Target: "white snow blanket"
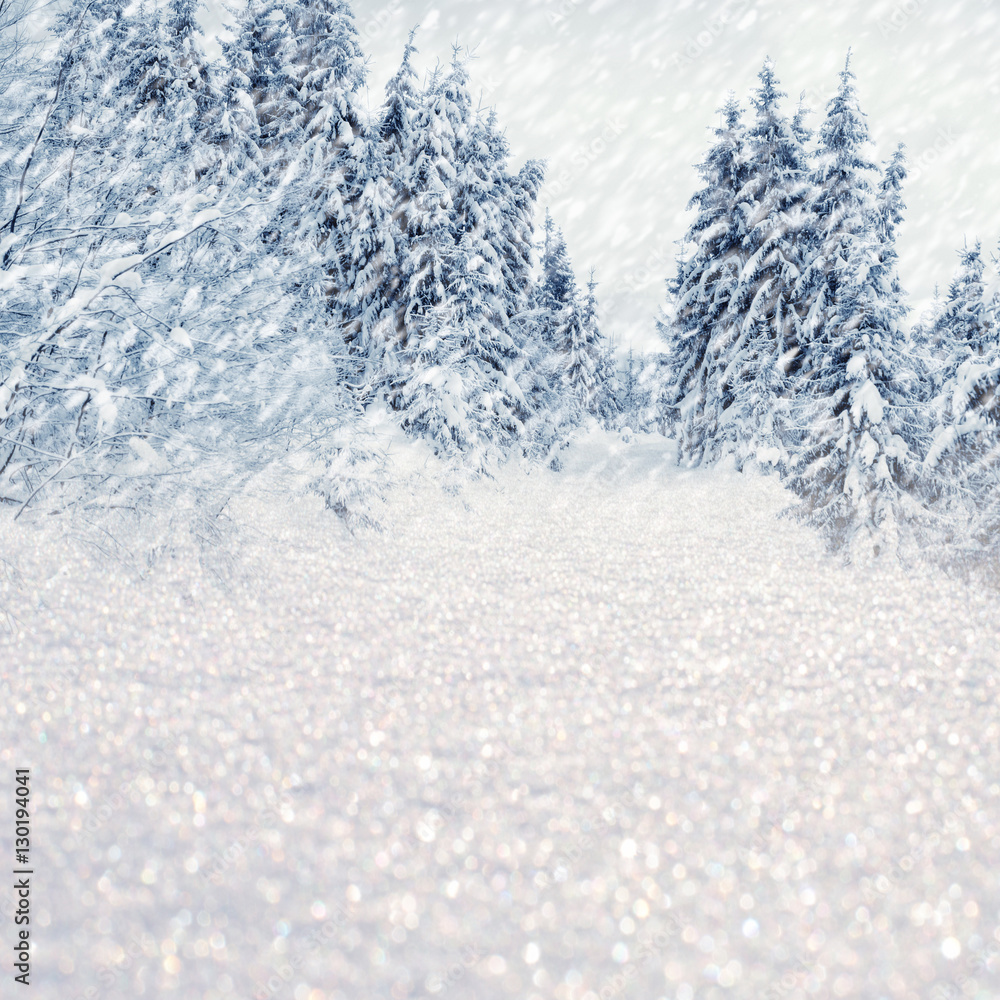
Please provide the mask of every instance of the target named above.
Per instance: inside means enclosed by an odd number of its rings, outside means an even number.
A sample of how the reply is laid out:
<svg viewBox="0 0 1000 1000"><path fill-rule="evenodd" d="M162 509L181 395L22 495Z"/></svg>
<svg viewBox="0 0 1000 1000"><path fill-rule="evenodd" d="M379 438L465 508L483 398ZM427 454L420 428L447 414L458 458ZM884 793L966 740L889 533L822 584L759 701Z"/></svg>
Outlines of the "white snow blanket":
<svg viewBox="0 0 1000 1000"><path fill-rule="evenodd" d="M628 445L595 433L566 452L563 472L510 470L450 494L411 474L388 500L385 531L352 534L313 501L234 500L229 511L238 531L213 548L193 539L144 539L155 561L120 556L113 539L67 522L0 520L0 656L5 865L12 857L14 768L32 768L32 1000L117 998L383 1000L441 996L454 1000L690 1000L706 998L1000 996L1000 711L997 694L999 596L920 573L848 570L824 555L811 532L775 515L790 499L775 481L720 471L679 471L662 439L640 438ZM3 995L13 995L14 924L4 920ZM7 918L17 903L7 888L0 897Z"/></svg>

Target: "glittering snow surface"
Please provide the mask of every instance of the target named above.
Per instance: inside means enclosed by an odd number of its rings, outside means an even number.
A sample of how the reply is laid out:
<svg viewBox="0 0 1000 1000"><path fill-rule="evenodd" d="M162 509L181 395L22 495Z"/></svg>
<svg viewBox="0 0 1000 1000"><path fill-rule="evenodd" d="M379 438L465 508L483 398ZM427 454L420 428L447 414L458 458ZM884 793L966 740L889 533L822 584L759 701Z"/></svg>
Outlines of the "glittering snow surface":
<svg viewBox="0 0 1000 1000"><path fill-rule="evenodd" d="M827 558L809 531L775 515L789 499L775 482L723 472L678 472L662 439L617 444L595 433L574 446L561 473L512 471L451 493L414 478L390 497L385 533L352 536L313 503L242 503L233 509L240 535L205 555L179 544L148 572L111 561L65 525L0 523L6 633L1 638L4 787L16 766L33 768L34 998L294 998L298 1000L394 1000L422 996L575 1000L788 997L911 998L1000 995L1000 730L996 695L998 596L922 573L849 571ZM3 978L10 983L11 949L3 947Z"/></svg>

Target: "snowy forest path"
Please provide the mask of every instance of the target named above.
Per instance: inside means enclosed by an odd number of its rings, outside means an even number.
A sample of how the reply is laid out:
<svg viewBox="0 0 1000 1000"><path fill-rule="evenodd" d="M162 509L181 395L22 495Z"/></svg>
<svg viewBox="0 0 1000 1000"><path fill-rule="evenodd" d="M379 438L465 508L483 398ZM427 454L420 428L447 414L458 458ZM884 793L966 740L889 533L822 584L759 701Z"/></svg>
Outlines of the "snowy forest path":
<svg viewBox="0 0 1000 1000"><path fill-rule="evenodd" d="M813 533L775 515L789 500L777 483L722 471L678 471L662 441L642 438L627 446L595 434L571 448L561 473L511 471L448 496L428 483L398 488L384 533L349 534L316 504L234 503L240 532L227 557L179 544L142 578L100 556L75 533L5 519L0 530L12 631L0 636L5 760L35 769L37 847L32 860L50 876L38 896L38 997L54 999L112 982L105 996L134 996L140 970L153 995L234 997L291 995L304 982L327 998L433 996L444 983L456 998L686 995L753 996L787 981L837 984L835 994L927 995L990 949L1000 901L1000 712L996 695L996 596L911 573L844 569L822 553ZM126 966L123 949L134 935L144 953Z"/></svg>

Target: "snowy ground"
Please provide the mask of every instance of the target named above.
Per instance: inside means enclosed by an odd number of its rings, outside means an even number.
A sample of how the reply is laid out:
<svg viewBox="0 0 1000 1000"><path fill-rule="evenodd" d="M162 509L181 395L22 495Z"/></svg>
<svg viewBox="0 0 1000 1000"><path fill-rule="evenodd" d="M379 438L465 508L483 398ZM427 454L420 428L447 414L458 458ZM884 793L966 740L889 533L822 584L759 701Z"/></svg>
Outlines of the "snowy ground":
<svg viewBox="0 0 1000 1000"><path fill-rule="evenodd" d="M0 638L4 787L9 805L15 767L33 768L34 998L203 998L571 1000L794 997L911 998L1000 995L1000 717L997 694L999 596L916 573L857 573L830 562L809 531L773 516L788 500L776 483L719 472L677 472L662 441L644 438L625 448L594 437L574 449L563 472L512 473L446 496L428 483L397 490L385 533L353 537L311 503L238 506L241 537L200 561L181 548L146 571L115 564L64 526L0 523L0 581L8 628ZM14 926L6 919L1 967L9 984ZM0 847L12 857L7 818Z"/></svg>

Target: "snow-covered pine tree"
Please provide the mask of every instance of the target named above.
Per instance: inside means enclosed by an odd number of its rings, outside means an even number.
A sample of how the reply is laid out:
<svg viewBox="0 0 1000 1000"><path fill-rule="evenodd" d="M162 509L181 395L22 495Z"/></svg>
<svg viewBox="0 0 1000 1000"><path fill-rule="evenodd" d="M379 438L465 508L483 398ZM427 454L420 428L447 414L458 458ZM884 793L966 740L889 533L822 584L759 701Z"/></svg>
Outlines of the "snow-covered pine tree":
<svg viewBox="0 0 1000 1000"><path fill-rule="evenodd" d="M490 357L483 347L491 342L493 303L483 293L482 258L476 257L472 238L467 233L445 261L449 277L446 297L421 318L419 336L409 338L403 360L408 369L400 400L403 428L429 441L441 456L472 469L483 469L504 459L520 433L523 418L516 404L508 407L507 400L520 394L515 383L503 371L503 356Z"/></svg>
<svg viewBox="0 0 1000 1000"><path fill-rule="evenodd" d="M804 107L800 104L795 124L779 108L783 96L769 58L759 73L760 84L752 99L756 119L747 132L745 164L746 180L737 197L737 209L745 230L740 248L743 266L711 348L718 371L710 382L708 404L714 411L715 436L706 446L706 460L713 460L735 451L738 464L749 460L764 466L784 461L790 443L782 440L788 426L775 412L784 410L803 348L801 328L794 291L807 255L811 219L807 206L811 193L807 155L802 143Z"/></svg>
<svg viewBox="0 0 1000 1000"><path fill-rule="evenodd" d="M465 221L459 244L468 236L474 264L462 267L478 275L473 291L489 304L489 323L473 341L475 351L495 366L502 389L498 398L503 420L515 413L519 436L524 436L540 374L532 368L531 345L525 342L523 320L531 306L533 251L533 213L541 171L540 165L530 162L515 176L508 172L509 145L498 127L495 111L475 114L456 178L454 208Z"/></svg>
<svg viewBox="0 0 1000 1000"><path fill-rule="evenodd" d="M304 136L302 130L305 112L300 103L297 89L296 70L298 53L290 19L290 7L281 0L250 0L239 13L232 39L221 40L224 57L231 76L229 83L230 99L252 108L256 121L255 137L261 153L263 175L271 186L280 181Z"/></svg>
<svg viewBox="0 0 1000 1000"><path fill-rule="evenodd" d="M569 305L552 316L556 320L552 334L555 352L556 369L561 391L572 398L573 402L579 406L581 413L585 413L592 391L596 388L595 365L587 331L584 324L584 309L578 293Z"/></svg>
<svg viewBox="0 0 1000 1000"><path fill-rule="evenodd" d="M294 255L321 249L331 288L344 289L351 285L353 215L369 184L366 176L357 169L360 162L379 154L352 147L363 131L361 103L366 77L358 34L350 8L340 0L324 0L318 7L299 0L289 0L287 18L293 29L293 54L288 73L296 83L296 104L290 109L299 146L289 158L290 178L284 200L275 214L281 238L289 242ZM341 322L349 322L350 317L341 317Z"/></svg>
<svg viewBox="0 0 1000 1000"><path fill-rule="evenodd" d="M883 258L892 268L891 286L896 308L902 316L909 311L906 301L906 293L901 284L898 272L898 254L896 250L896 230L904 219L905 205L902 199L902 187L907 175L904 143L899 143L889 161L884 167L877 198L878 212L878 234L882 248Z"/></svg>
<svg viewBox="0 0 1000 1000"><path fill-rule="evenodd" d="M400 173L405 157L405 152L411 141L411 132L421 101L416 72L412 64L412 57L418 51L414 43L416 32L415 27L409 35L400 67L386 85L385 100L379 122L379 130L386 149L385 155L393 177L401 180ZM402 203L396 211L403 211ZM400 192L402 202L405 192Z"/></svg>
<svg viewBox="0 0 1000 1000"><path fill-rule="evenodd" d="M400 246L401 284L399 304L404 337L401 347L413 359L423 354L418 342L434 308L443 304L445 295L443 254L453 242L448 213L451 204L450 185L454 174L455 140L452 119L443 114L439 101L440 73L436 71L420 98L420 102L409 129L401 138L404 144L399 154L399 164L396 176L398 207L394 214L402 231ZM401 391L393 395L395 409L401 408Z"/></svg>
<svg viewBox="0 0 1000 1000"><path fill-rule="evenodd" d="M357 98L366 81L365 61L351 5L344 0L296 0L289 3L287 16L292 37L289 73L296 93L296 105L292 110L297 116L294 133L302 137L321 136L350 143L363 125Z"/></svg>
<svg viewBox="0 0 1000 1000"><path fill-rule="evenodd" d="M266 102L254 97L273 202L263 234L275 272L270 282L281 304L275 312L272 337L286 388L267 404L268 417L299 428L289 447L300 448L315 487L338 514L354 517L381 460L361 430L362 411L385 376L386 345L393 323L391 298L396 283L395 242L388 222L393 199L377 130L365 131L362 95L366 79L364 59L352 10L343 0L288 0L280 7L264 0L255 16L275 37L254 55L265 93L282 110L268 141Z"/></svg>
<svg viewBox="0 0 1000 1000"><path fill-rule="evenodd" d="M838 244L846 254L836 276L837 300L821 339L813 343L809 387L794 401L795 414L804 431L790 485L802 497L800 513L822 530L831 544L843 548L851 562L864 563L877 556L898 557L904 530L919 521L919 506L913 494L919 467L919 455L911 448L917 416L913 384L915 378L901 326L903 312L893 291L894 259L886 254L875 213L864 230L844 234Z"/></svg>
<svg viewBox="0 0 1000 1000"><path fill-rule="evenodd" d="M235 135L234 149L253 165L255 144L259 149L265 186L261 193L271 201L269 222L262 235L292 281L285 293L300 300L295 308L317 336L342 340L357 318L345 301L357 292L355 280L359 266L353 221L355 211L365 216L367 228L380 210L375 206L357 207L369 189L365 169L378 154L353 144L361 126L360 93L365 81L363 60L351 9L339 0L324 0L317 7L298 0L252 0L241 18L236 39L223 45L230 70L228 103L230 132ZM237 111L249 106L257 119L246 128Z"/></svg>
<svg viewBox="0 0 1000 1000"><path fill-rule="evenodd" d="M943 307L939 285L935 284L933 295L931 302L914 321L910 329L910 339L915 351L925 358L924 369L930 372L934 366L931 360L935 353L932 338L932 331L938 323Z"/></svg>
<svg viewBox="0 0 1000 1000"><path fill-rule="evenodd" d="M905 151L905 146L901 141L897 146L889 162L885 165L878 191L879 221L879 234L885 243L894 245L896 229L903 221L905 208L902 198L902 187L907 175Z"/></svg>
<svg viewBox="0 0 1000 1000"><path fill-rule="evenodd" d="M503 200L511 196L502 171L505 152L500 146L494 128L471 109L470 101L468 131L457 147L458 158L451 194L454 232L458 245L468 236L469 247L481 276L478 292L489 304L490 322L494 329L494 339L505 341L510 340L509 331L511 309L508 305L501 246L503 238ZM469 89L465 65L457 62L459 56L456 50L451 77L455 78L456 93Z"/></svg>
<svg viewBox="0 0 1000 1000"><path fill-rule="evenodd" d="M200 27L197 17L197 12L206 7L202 0L170 0L168 7L168 38L174 51L174 62L185 71L184 75L192 89L200 90L208 86L208 69L203 51L199 42Z"/></svg>
<svg viewBox="0 0 1000 1000"><path fill-rule="evenodd" d="M571 384L570 370L573 345L583 343L582 305L574 271L563 234L547 210L545 220L539 279L533 294L534 307L530 313L534 348L533 367L544 382L545 390L537 395L537 414L533 433L535 455L540 456L556 452L566 443L573 429L578 426L585 412L585 402Z"/></svg>
<svg viewBox="0 0 1000 1000"><path fill-rule="evenodd" d="M390 405L396 409L401 403L400 389L404 381L400 366L406 335L407 313L411 306L406 280L413 275L404 275L404 266L414 259L410 243L411 227L410 213L414 192L410 187L416 176L408 159L415 154L414 124L423 99L411 60L416 53L414 28L410 33L399 69L385 86L385 100L375 123L365 131L365 144L372 142L375 134L380 142L380 151L369 150L366 156L380 156L384 177L375 182L373 193L377 193L379 202L389 198L388 219L384 219L381 204L371 204L371 220L380 219L378 226L387 225L388 231L376 236L377 229L372 234L375 241L385 247L392 246L391 261L383 267L378 279L378 288L370 291L371 302L384 301L391 311L391 319L379 308L369 315L368 326L374 333L361 336L359 343L364 342L363 352L370 358L366 380L385 394Z"/></svg>
<svg viewBox="0 0 1000 1000"><path fill-rule="evenodd" d="M693 196L688 206L698 211L683 241L687 248L678 261L676 276L667 285L673 312L661 314L656 326L665 346L664 359L647 374L660 388L655 392L663 423L672 427L678 441L678 461L697 465L702 460L707 444L716 435L717 408L708 401L715 398L718 354L715 346L737 285L744 261L742 245L746 232L744 215L737 211L738 197L748 177L745 166L747 137L739 104L732 93L721 110L722 122L715 130L716 141L698 169L705 185Z"/></svg>
<svg viewBox="0 0 1000 1000"><path fill-rule="evenodd" d="M192 103L194 108L176 108L175 113L177 120L182 121L187 131L178 138L187 154L194 177L208 187L212 184L218 170L219 154L216 144L218 126L224 107L219 75L201 47L197 11L204 6L201 0L171 0L165 24L166 45L171 61L170 68L171 80L176 81L173 98L177 102Z"/></svg>
<svg viewBox="0 0 1000 1000"><path fill-rule="evenodd" d="M618 391L617 406L619 413L618 423L620 428L635 431L645 430L644 424L640 419L640 411L643 405L639 384L642 367L641 361L635 357L633 348L629 348L627 355L623 358L617 374L616 383Z"/></svg>
<svg viewBox="0 0 1000 1000"><path fill-rule="evenodd" d="M552 356L552 373L559 394L569 397L581 413L597 414L599 403L601 360L604 346L597 315L596 282L592 271L585 297L580 295L563 235L549 217L546 221L546 249L542 260L544 278L541 290L542 302L546 304L542 314L543 336L548 343Z"/></svg>
<svg viewBox="0 0 1000 1000"><path fill-rule="evenodd" d="M260 125L254 103L253 83L254 69L252 54L247 48L234 42L222 40L223 60L210 69L213 85L218 94L218 107L210 122L211 142L216 151L216 158L210 169L209 178L223 186L240 184L249 192L262 192L265 187L265 155L263 151Z"/></svg>
<svg viewBox="0 0 1000 1000"><path fill-rule="evenodd" d="M612 350L600 330L596 292L597 282L592 269L587 286L587 293L579 307L580 321L574 332L579 331L578 336L570 341L567 372L569 389L582 401L585 411L600 420L603 426L610 428L614 426L620 412L617 403L616 373Z"/></svg>
<svg viewBox="0 0 1000 1000"><path fill-rule="evenodd" d="M404 245L400 256L405 334L399 383L394 388L395 407L405 410L403 425L417 434L428 430L444 452L458 446L472 466L481 466L506 453L522 432L529 406L514 376L523 368L523 353L511 333L511 323L505 303L505 285L498 249L502 242L503 214L497 198L499 182L496 157L473 111L466 68L456 48L449 72L433 80L415 117L404 157L402 188L406 193ZM437 399L444 415L430 415ZM454 398L455 391L463 393L461 406Z"/></svg>
<svg viewBox="0 0 1000 1000"><path fill-rule="evenodd" d="M401 406L402 364L408 303L402 261L409 259L408 244L411 171L406 168L406 157L414 153L414 122L421 100L412 61L416 28L410 34L399 69L386 85L386 100L376 120L345 146L337 158L340 201L332 201L340 257L333 282L331 309L340 319L345 340L353 359L354 377L363 405L381 393L395 407ZM345 113L335 133L335 147L349 136L345 124L357 131L357 111L347 108L355 103L363 82L362 67L350 58L356 38L351 24L344 55L335 61L356 67L353 84L339 88L345 97L337 106Z"/></svg>
<svg viewBox="0 0 1000 1000"><path fill-rule="evenodd" d="M397 300L400 293L399 230L393 221L395 194L389 173L386 147L377 129L373 127L355 139L341 157L344 167L341 175L349 194L344 211L351 225L343 229L349 250L341 255L340 282L331 297L331 312L339 320L348 349L356 361L353 379L358 388L360 403L366 405L395 381L401 332L398 322Z"/></svg>
<svg viewBox="0 0 1000 1000"><path fill-rule="evenodd" d="M775 471L786 474L795 437L791 412L791 390L788 372L794 360L795 349L784 351L780 338L774 337L768 320L758 316L752 322L747 335L732 406L726 413L727 438L731 437L731 447L738 469L753 468L763 472ZM778 309L786 306L781 302Z"/></svg>
<svg viewBox="0 0 1000 1000"><path fill-rule="evenodd" d="M650 433L657 433L665 437L678 434L677 422L670 422L677 412L675 398L673 394L673 378L676 372L676 354L670 345L665 345L663 349L650 352L641 366L637 378L637 429ZM669 328L670 323L667 304L657 321L663 328ZM685 460L685 454L679 440L676 460L682 464Z"/></svg>
<svg viewBox="0 0 1000 1000"><path fill-rule="evenodd" d="M813 131L806 123L806 117L812 113L812 109L805 104L805 92L801 92L795 115L791 122L791 129L804 150L808 150L813 139Z"/></svg>
<svg viewBox="0 0 1000 1000"><path fill-rule="evenodd" d="M168 8L167 27L167 42L171 50L174 70L177 79L183 80L199 105L199 115L197 127L206 129L217 110L218 96L212 80L211 66L201 46L197 12L205 6L202 0L171 0Z"/></svg>
<svg viewBox="0 0 1000 1000"><path fill-rule="evenodd" d="M964 353L981 354L995 340L994 320L986 299L985 263L982 258L981 242L976 241L972 248L966 248L959 252L960 262L942 305L941 311L931 329L930 339L946 353L959 352L960 364Z"/></svg>
<svg viewBox="0 0 1000 1000"><path fill-rule="evenodd" d="M873 146L865 114L861 109L855 83L856 76L850 67L851 51L847 55L837 91L827 104L824 120L819 131L819 148L814 176L817 188L813 201L821 234L830 236L864 229L878 177L878 169L872 157Z"/></svg>
<svg viewBox="0 0 1000 1000"><path fill-rule="evenodd" d="M555 430L550 416L558 404L547 376L548 351L534 306L536 289L535 214L539 190L544 180L544 164L530 159L515 175L508 171L509 149L506 139L497 127L495 112L491 110L485 122L485 136L490 156L495 165L496 186L495 199L499 215L499 243L497 248L503 279L504 310L509 318L509 331L518 352L507 370L517 383L527 403L529 413L528 422L523 431L521 446L527 456L546 455L566 440Z"/></svg>
<svg viewBox="0 0 1000 1000"><path fill-rule="evenodd" d="M547 211L545 220L540 282L535 295L540 338L547 346L550 358L547 366L553 383L560 393L571 388L572 382L570 374L574 344L580 344L584 336L582 320L583 310L576 278L563 233Z"/></svg>
<svg viewBox="0 0 1000 1000"><path fill-rule="evenodd" d="M798 309L802 317L804 351L800 368L806 372L811 368L810 345L827 337L827 326L837 308L839 280L850 244L849 236L868 231L877 210L877 189L880 180L866 117L860 106L848 52L837 91L828 103L824 119L819 130L819 147L812 175L813 192L809 207L811 216L808 258L795 288Z"/></svg>
<svg viewBox="0 0 1000 1000"><path fill-rule="evenodd" d="M924 487L935 509L945 514L982 518L977 512L990 511L995 520L1000 448L997 426L1000 421L1000 401L996 398L1000 375L1000 303L986 281L981 246L978 242L960 252L960 264L927 338L936 363L931 372L932 439L924 463Z"/></svg>
<svg viewBox="0 0 1000 1000"><path fill-rule="evenodd" d="M895 231L904 211L899 191L906 171L902 149L898 149L881 177L871 155L872 145L865 116L859 105L848 53L837 92L830 102L820 132L820 148L813 178L816 188L811 204L814 227L809 260L796 289L802 300L805 357L792 410L802 440L796 451L791 485L802 499L801 509L835 544L843 543L850 558L861 562L881 553L893 558L899 554L903 527L915 528L920 520L914 494L923 438L917 385L918 375L903 326L906 307L898 279Z"/></svg>
<svg viewBox="0 0 1000 1000"><path fill-rule="evenodd" d="M623 373L618 361L616 348L613 339L603 338L599 355L597 369L598 392L595 398L594 414L606 430L622 430L626 428L623 398L625 393L622 383Z"/></svg>
<svg viewBox="0 0 1000 1000"><path fill-rule="evenodd" d="M107 100L108 109L117 109L102 133L102 148L106 158L100 167L102 176L116 175L119 181L109 202L117 211L138 214L155 210L157 202L183 191L204 193L204 204L210 203L218 189L201 182L213 169L218 157L211 130L221 111L221 97L213 86L206 59L198 44L195 0L175 0L166 11L142 7L119 19L117 32L116 77L110 85ZM124 171L133 183L126 185L122 160L126 157L130 162ZM145 171L134 169L141 162L151 168Z"/></svg>
<svg viewBox="0 0 1000 1000"><path fill-rule="evenodd" d="M515 176L504 173L503 185L504 195L500 200L501 217L501 258L503 262L506 307L511 317L511 333L522 357L510 368L528 404L529 417L521 441L522 451L529 459L559 467L558 452L567 444L578 419L577 407L567 404L568 398L563 391L560 360L554 349L554 318L560 308L545 291L546 283L552 278L553 262L549 256L556 243L556 226L548 212L543 226L545 234L542 245L536 252L534 215L539 191L544 180L544 164L530 159ZM564 242L562 250L567 270L562 273L576 287ZM488 122L495 131L492 112ZM503 139L502 146L506 157L506 143ZM536 259L540 275L535 275Z"/></svg>
<svg viewBox="0 0 1000 1000"><path fill-rule="evenodd" d="M564 236L547 209L544 225L544 240L541 264L541 281L538 289L537 300L539 306L550 311L555 316L562 310L575 303L578 298L578 291L575 274L570 260ZM554 332L558 324L554 322L549 325L554 344L556 341Z"/></svg>
<svg viewBox="0 0 1000 1000"><path fill-rule="evenodd" d="M538 161L528 161L516 175L509 172L510 147L504 134L500 131L495 110L491 109L485 118L480 118L478 138L484 145L484 156L490 172L491 198L497 217L497 254L504 282L504 310L512 320L530 308L533 289L535 260L534 245L534 217L538 192L544 177L544 166Z"/></svg>

